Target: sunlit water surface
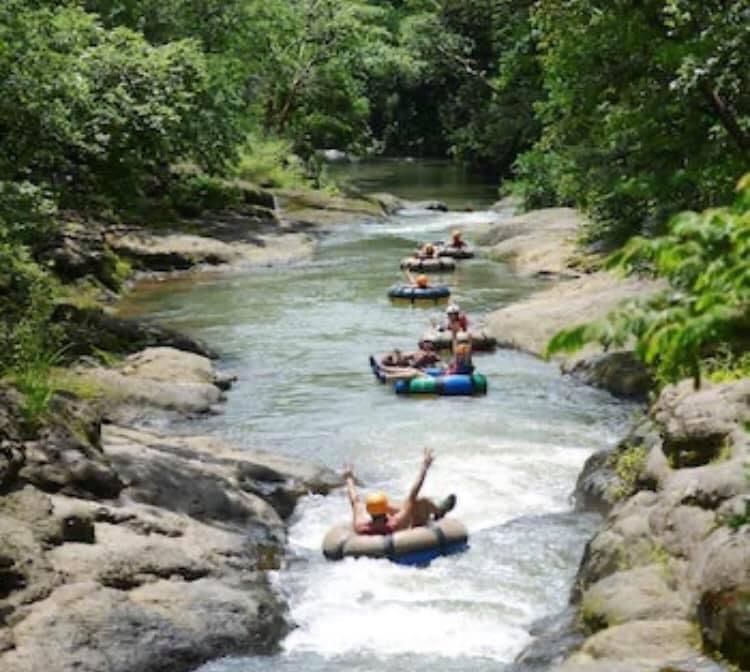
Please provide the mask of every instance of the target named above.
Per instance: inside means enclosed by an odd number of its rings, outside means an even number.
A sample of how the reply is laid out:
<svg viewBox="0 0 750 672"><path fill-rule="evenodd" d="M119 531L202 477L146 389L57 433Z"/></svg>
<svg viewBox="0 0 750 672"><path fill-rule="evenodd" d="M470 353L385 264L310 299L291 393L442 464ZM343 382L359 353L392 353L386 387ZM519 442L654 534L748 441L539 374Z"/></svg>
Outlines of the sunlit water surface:
<svg viewBox="0 0 750 672"><path fill-rule="evenodd" d="M202 672L253 672L257 670L355 671L428 670L439 672L501 670L527 644L530 623L563 607L582 548L596 521L570 512L569 497L580 467L591 452L618 439L634 408L561 376L556 366L513 351L475 356L475 362L489 380L489 394L483 398L401 398L375 381L367 366L368 355L393 347L412 348L430 320L438 319L444 307L395 307L386 298L386 289L399 278L398 261L420 241L441 238L458 225L470 235L472 226L499 215L484 212L444 214L413 212L385 223L353 222L327 235L313 261L286 267L216 274L193 282L144 287L123 308L131 312L149 312L161 321L199 336L223 353L222 365L239 375L222 415L200 421L200 431L221 434L242 446L263 447L336 467L353 460L365 485L402 496L416 474L423 446L432 446L438 455L425 487L426 495L458 494L456 514L467 524L471 535L469 552L436 561L427 569L412 569L377 560L326 562L319 549L326 528L350 516L343 492L303 499L292 522L288 565L273 578L288 600L294 628L275 658L243 658L214 661ZM504 265L480 259L461 263L458 272L446 277L457 301L477 321L488 311L527 294L535 286L512 275Z"/></svg>

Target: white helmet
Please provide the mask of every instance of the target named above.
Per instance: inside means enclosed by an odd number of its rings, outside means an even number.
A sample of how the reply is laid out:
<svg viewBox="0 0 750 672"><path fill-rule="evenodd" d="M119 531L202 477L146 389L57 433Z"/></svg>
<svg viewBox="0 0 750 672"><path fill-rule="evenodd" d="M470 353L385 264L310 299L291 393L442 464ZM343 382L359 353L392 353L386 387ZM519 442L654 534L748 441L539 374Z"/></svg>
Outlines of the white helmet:
<svg viewBox="0 0 750 672"><path fill-rule="evenodd" d="M452 303L447 307L445 311L447 315L455 314L459 314L460 313L460 309L458 305L454 303Z"/></svg>
<svg viewBox="0 0 750 672"><path fill-rule="evenodd" d="M469 342L470 338L468 333L464 331L462 331L457 333L456 337L456 341L459 342Z"/></svg>

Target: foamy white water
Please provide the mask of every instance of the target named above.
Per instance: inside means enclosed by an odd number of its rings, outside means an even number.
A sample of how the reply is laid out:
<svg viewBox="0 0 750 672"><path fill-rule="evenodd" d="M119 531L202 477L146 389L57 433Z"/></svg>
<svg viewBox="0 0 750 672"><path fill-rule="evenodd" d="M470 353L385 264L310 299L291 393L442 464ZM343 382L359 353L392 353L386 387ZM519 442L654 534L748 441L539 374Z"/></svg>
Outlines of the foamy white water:
<svg viewBox="0 0 750 672"><path fill-rule="evenodd" d="M607 395L562 377L556 367L515 351L476 356L475 363L490 381L487 398L400 399L373 379L367 365L367 356L393 347L412 348L431 319L439 319L442 308L394 308L385 297L386 288L399 278L398 261L420 241L444 236L459 223L465 231L495 215L487 213L413 213L389 223L345 226L328 238L314 261L293 267L222 277L181 292L143 298L144 304L180 328L191 330L221 349L240 380L229 398L225 415L207 421L208 429L225 435L242 445L262 446L336 467L353 460L365 485L402 498L415 477L424 445L433 447L438 455L423 492L439 497L455 491L459 502L455 512L470 528L470 550L460 555L439 559L425 569L406 568L385 561L365 560L325 561L319 547L328 527L351 517L343 491L302 500L291 526L289 563L274 578L289 603L294 628L273 660L254 658L214 661L203 672L249 672L257 670L428 670L440 672L502 669L525 646L531 622L562 608L592 519L570 514L569 498L576 476L589 453L618 439L633 409ZM531 282L515 279L502 264L478 260L463 263L449 278L455 297L472 317L529 292Z"/></svg>

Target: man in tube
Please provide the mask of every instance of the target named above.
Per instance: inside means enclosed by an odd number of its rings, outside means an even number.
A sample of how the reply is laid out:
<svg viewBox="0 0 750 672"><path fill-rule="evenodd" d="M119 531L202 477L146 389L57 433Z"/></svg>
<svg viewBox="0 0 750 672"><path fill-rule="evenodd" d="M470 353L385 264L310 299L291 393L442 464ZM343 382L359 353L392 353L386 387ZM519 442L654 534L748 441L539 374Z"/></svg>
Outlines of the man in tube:
<svg viewBox="0 0 750 672"><path fill-rule="evenodd" d="M397 506L390 502L384 493L370 493L364 503L355 488L353 466L346 465L344 471L347 493L353 513L353 527L356 534L369 535L387 535L397 531L426 525L432 520L439 520L455 507L456 497L452 494L437 506L430 498L418 497L428 471L434 459L432 449L425 448L420 471L405 500Z"/></svg>

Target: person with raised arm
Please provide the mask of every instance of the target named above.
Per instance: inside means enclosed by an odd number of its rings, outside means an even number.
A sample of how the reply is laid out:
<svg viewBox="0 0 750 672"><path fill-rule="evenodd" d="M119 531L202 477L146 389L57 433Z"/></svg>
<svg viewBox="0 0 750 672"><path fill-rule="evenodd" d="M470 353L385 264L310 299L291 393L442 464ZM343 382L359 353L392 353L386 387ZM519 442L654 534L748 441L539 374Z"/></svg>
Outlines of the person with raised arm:
<svg viewBox="0 0 750 672"><path fill-rule="evenodd" d="M383 492L370 493L363 502L356 489L353 467L345 464L344 473L347 495L351 506L353 518L352 522L355 533L365 535L387 535L398 531L429 524L433 520L439 520L455 507L457 497L452 494L447 497L438 505L428 498L418 496L434 458L433 450L425 448L420 471L405 500L398 506L393 505Z"/></svg>

